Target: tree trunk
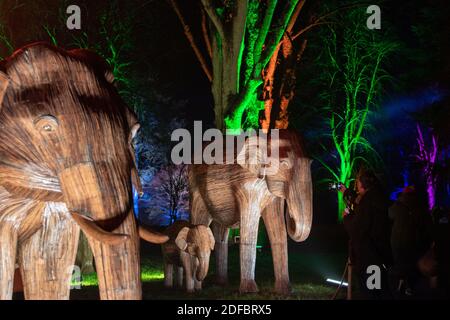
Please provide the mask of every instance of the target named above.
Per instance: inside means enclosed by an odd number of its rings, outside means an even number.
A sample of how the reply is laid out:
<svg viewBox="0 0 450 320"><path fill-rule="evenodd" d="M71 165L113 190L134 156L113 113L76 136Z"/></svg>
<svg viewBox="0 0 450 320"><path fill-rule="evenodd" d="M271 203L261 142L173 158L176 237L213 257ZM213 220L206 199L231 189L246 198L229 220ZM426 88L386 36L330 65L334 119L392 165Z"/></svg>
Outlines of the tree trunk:
<svg viewBox="0 0 450 320"><path fill-rule="evenodd" d="M266 130L273 128L280 129L288 129L289 121L287 109L294 96L294 92L296 83L295 68L303 53L307 43L305 39L296 51L292 42L292 35L293 29L305 2L306 1L302 0L298 4L291 18L281 41L275 50L267 67L264 72L264 84L263 89L264 111L260 116L260 123L261 129Z"/></svg>
<svg viewBox="0 0 450 320"><path fill-rule="evenodd" d="M294 96L295 92L296 81L295 68L303 53L306 47L307 41L303 41L299 49L295 50L289 36L285 35L282 41L275 51L264 73L264 90L263 94L264 102L264 111L261 115L260 123L262 130L274 129L287 129L289 124L288 107Z"/></svg>
<svg viewBox="0 0 450 320"><path fill-rule="evenodd" d="M233 14L234 18L228 22L224 22L220 31L212 22L209 30L213 30L212 35L212 62L213 70L212 91L214 99L214 106L216 127L221 130L225 129L224 119L233 107L234 100L239 92L240 65L242 44L245 31L247 8L247 1L237 1Z"/></svg>

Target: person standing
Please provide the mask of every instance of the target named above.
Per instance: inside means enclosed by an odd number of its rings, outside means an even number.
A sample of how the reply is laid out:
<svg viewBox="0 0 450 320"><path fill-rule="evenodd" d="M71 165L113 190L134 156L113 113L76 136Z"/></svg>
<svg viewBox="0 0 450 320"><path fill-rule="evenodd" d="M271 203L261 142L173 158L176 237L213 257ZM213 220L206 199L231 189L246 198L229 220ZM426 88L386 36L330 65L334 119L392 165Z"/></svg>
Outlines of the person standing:
<svg viewBox="0 0 450 320"><path fill-rule="evenodd" d="M427 213L426 201L423 194L417 191L414 187L410 186L403 189L397 200L389 209L389 216L393 221L391 240L391 244L394 260L393 273L396 279L396 292L409 296L413 295L413 289L420 276L417 265L419 260L427 251L430 247L432 242L432 236L431 232L432 224L431 216Z"/></svg>
<svg viewBox="0 0 450 320"><path fill-rule="evenodd" d="M354 191L343 186L338 190L344 194L344 198L349 199L353 199L353 211L345 211L343 223L350 239L351 253L351 261L362 299L385 299L390 298L387 268L392 262L392 257L390 245L390 224L388 216L388 200L382 189L378 180L373 172L362 168L357 175L355 184L356 192L352 197ZM373 271L378 269L379 285L373 287L368 283L373 280L372 275L377 276L377 271Z"/></svg>

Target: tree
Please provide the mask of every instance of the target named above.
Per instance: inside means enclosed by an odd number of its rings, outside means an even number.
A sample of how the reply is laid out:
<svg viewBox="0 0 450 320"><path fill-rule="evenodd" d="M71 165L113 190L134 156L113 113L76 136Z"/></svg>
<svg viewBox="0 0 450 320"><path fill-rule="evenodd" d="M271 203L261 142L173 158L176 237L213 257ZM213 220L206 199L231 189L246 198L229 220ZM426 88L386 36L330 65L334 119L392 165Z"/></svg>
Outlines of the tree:
<svg viewBox="0 0 450 320"><path fill-rule="evenodd" d="M201 0L202 33L205 47L211 62L209 63L197 42L176 0L168 0L183 26L184 32L206 76L211 82L214 105L216 128L238 130L242 128L286 128L289 122L287 108L294 94L295 74L295 67L306 46L306 40L302 41L298 47L293 42L314 26L326 23L325 19L328 15L313 19L306 27L294 32L294 27L305 2L296 0L279 1L273 0L215 1ZM263 109L262 115L260 120L260 114Z"/></svg>
<svg viewBox="0 0 450 320"><path fill-rule="evenodd" d="M341 13L335 17L340 21L329 27L322 53L322 61L324 68L322 81L329 86L323 92L321 96L328 110L325 117L329 130L326 136L330 138L332 147L335 153L332 159L317 158L332 176L332 180L341 182L347 185L351 182L351 178L355 168L362 163L373 166L373 159L378 155L366 137L370 124L368 120L369 114L377 108L383 82L388 76L387 72L382 68L388 57L395 51L397 45L386 35L367 29L365 8L355 8ZM345 207L342 194L338 192L338 217L342 220L342 213ZM329 152L328 148L322 144L325 152Z"/></svg>
<svg viewBox="0 0 450 320"><path fill-rule="evenodd" d="M71 46L93 50L103 58L110 67L119 93L130 106L136 111L141 107L141 100L136 87L136 81L132 74L132 63L131 52L134 46L133 30L135 26L133 22L136 14L136 10L130 10L134 7L122 4L117 0L109 2L97 12L89 23L97 27L95 32L87 32L82 30L71 33ZM64 12L60 10L60 21L66 17ZM61 8L68 7L64 4ZM53 36L49 32L50 39ZM47 26L46 30L50 30Z"/></svg>
<svg viewBox="0 0 450 320"><path fill-rule="evenodd" d="M422 168L424 177L426 181L426 189L428 197L428 206L430 211L434 208L436 201L436 180L437 180L435 167L437 163L438 147L438 138L435 133L431 132L430 137L431 142L429 145L425 142L424 135L422 129L418 123L417 125L417 137L418 153L416 156L417 160L422 163Z"/></svg>
<svg viewBox="0 0 450 320"><path fill-rule="evenodd" d="M436 206L438 198L437 195L440 180L445 183L446 179L449 161L448 156L450 148L450 130L448 124L448 120L450 116L450 106L449 99L447 98L434 103L430 106L420 111L413 113L413 117L417 122L416 127L417 131L416 142L416 153L413 155L420 168L425 184L428 197L428 206L430 211Z"/></svg>
<svg viewBox="0 0 450 320"><path fill-rule="evenodd" d="M164 214L168 216L170 220L170 224L173 224L179 217L180 213L188 211L189 203L189 196L187 174L187 165L168 165L168 166L161 168L156 174L151 183L150 193L152 198L152 206L154 206L161 210Z"/></svg>

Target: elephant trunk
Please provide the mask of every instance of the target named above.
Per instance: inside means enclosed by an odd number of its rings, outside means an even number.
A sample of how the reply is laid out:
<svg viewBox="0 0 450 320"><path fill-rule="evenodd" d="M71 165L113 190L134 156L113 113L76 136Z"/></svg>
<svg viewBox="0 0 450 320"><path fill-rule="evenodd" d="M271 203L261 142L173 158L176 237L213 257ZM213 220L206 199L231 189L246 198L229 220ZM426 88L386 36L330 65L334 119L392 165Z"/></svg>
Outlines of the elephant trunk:
<svg viewBox="0 0 450 320"><path fill-rule="evenodd" d="M203 281L205 278L208 272L209 267L210 253L209 253L205 255L202 255L198 257L199 263L198 267L196 271L196 277L198 281Z"/></svg>
<svg viewBox="0 0 450 320"><path fill-rule="evenodd" d="M287 198L286 198L288 207L286 213L287 231L292 240L299 242L306 240L308 237L311 229L313 212L312 205L313 203L312 194L311 164L311 160L307 158L299 158L299 163L295 166L293 174L293 179L289 184Z"/></svg>
<svg viewBox="0 0 450 320"><path fill-rule="evenodd" d="M92 249L95 259L101 299L141 299L142 293L140 275L139 240L138 230L135 222L131 200L131 185L128 173L112 164L104 163L88 163L79 164L62 171L59 176L63 193L70 213L74 219L85 233Z"/></svg>

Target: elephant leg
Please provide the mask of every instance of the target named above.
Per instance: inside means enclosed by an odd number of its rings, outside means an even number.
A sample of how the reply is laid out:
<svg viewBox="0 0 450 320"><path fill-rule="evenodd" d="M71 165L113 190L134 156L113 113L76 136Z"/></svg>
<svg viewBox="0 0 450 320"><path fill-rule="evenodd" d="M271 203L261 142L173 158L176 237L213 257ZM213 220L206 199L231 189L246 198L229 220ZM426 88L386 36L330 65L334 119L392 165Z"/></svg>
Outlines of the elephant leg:
<svg viewBox="0 0 450 320"><path fill-rule="evenodd" d="M168 263L164 263L164 286L168 288L172 288L173 286L173 264Z"/></svg>
<svg viewBox="0 0 450 320"><path fill-rule="evenodd" d="M14 281L15 264L16 260L17 234L17 229L11 224L0 219L0 300L11 300L12 298Z"/></svg>
<svg viewBox="0 0 450 320"><path fill-rule="evenodd" d="M268 236L270 241L273 261L275 281L275 292L279 294L288 295L291 291L288 268L288 254L286 228L284 217L284 200L277 198L266 207L262 215Z"/></svg>
<svg viewBox="0 0 450 320"><path fill-rule="evenodd" d="M190 255L188 253L182 252L180 257L182 262L185 273L186 289L188 293L190 293L194 292L194 283L193 272L193 268Z"/></svg>
<svg viewBox="0 0 450 320"><path fill-rule="evenodd" d="M194 276L194 286L196 291L198 291L202 290L202 281L198 281Z"/></svg>
<svg viewBox="0 0 450 320"><path fill-rule="evenodd" d="M196 277L199 267L200 267L198 258L192 258L193 264L192 276L194 284L194 288L197 292L198 291L202 289L202 282L197 280L197 275Z"/></svg>
<svg viewBox="0 0 450 320"><path fill-rule="evenodd" d="M177 267L177 285L180 289L181 288L183 287L183 283L184 271L183 267Z"/></svg>
<svg viewBox="0 0 450 320"><path fill-rule="evenodd" d="M18 242L28 237L38 230L41 224L41 217L43 209L43 204L32 200L25 199L13 198L10 193L0 185L0 300L8 299L12 299L14 282L14 278L17 255L17 250Z"/></svg>
<svg viewBox="0 0 450 320"><path fill-rule="evenodd" d="M210 225L215 238L215 245L214 252L215 250L216 270L216 283L220 285L228 285L228 240L229 228L223 226L214 222Z"/></svg>
<svg viewBox="0 0 450 320"><path fill-rule="evenodd" d="M259 222L260 216L259 214L241 214L240 241L240 293L251 293L258 292L258 287L255 281L256 248Z"/></svg>
<svg viewBox="0 0 450 320"><path fill-rule="evenodd" d="M88 235L87 237L93 252L99 283L100 300L138 300L142 299L142 288L140 276L141 272L140 267L139 242L138 227L137 229L135 218L133 213L128 213L125 219L115 232L129 235L129 239L120 244L111 245L97 240Z"/></svg>
<svg viewBox="0 0 450 320"><path fill-rule="evenodd" d="M65 204L51 203L47 203L44 209L43 218L43 227L22 243L19 249L19 258L23 281L25 299L38 300L67 300L70 296L70 284L78 245L79 233L79 227L71 219L66 210Z"/></svg>

